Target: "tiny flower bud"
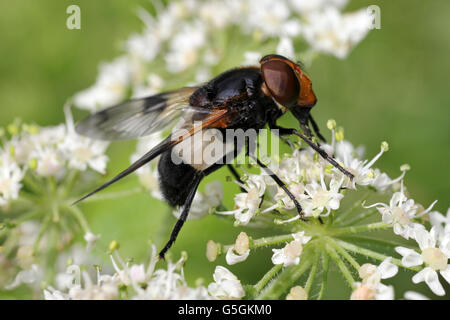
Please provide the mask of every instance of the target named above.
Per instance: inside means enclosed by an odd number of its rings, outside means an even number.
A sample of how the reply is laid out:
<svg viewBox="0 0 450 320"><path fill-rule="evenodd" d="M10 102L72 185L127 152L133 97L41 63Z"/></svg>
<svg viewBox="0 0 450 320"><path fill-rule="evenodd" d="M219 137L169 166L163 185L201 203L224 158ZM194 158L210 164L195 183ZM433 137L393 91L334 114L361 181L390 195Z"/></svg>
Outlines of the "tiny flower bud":
<svg viewBox="0 0 450 320"><path fill-rule="evenodd" d="M304 288L300 286L295 286L291 288L289 293L286 297L286 300L307 300L307 294Z"/></svg>
<svg viewBox="0 0 450 320"><path fill-rule="evenodd" d="M341 127L340 127L336 129L335 136L337 141L341 141L344 140L344 129Z"/></svg>
<svg viewBox="0 0 450 320"><path fill-rule="evenodd" d="M301 255L303 248L302 244L298 241L292 241L286 245L284 249L284 252L287 257L291 258L295 258Z"/></svg>
<svg viewBox="0 0 450 320"><path fill-rule="evenodd" d="M9 152L12 157L16 156L15 155L15 147L11 145L9 148Z"/></svg>
<svg viewBox="0 0 450 320"><path fill-rule="evenodd" d="M402 172L409 171L411 168L409 164L404 164L400 166L400 169Z"/></svg>
<svg viewBox="0 0 450 320"><path fill-rule="evenodd" d="M370 170L367 175L369 177L367 178L373 179L377 176L376 175L375 171L371 170Z"/></svg>
<svg viewBox="0 0 450 320"><path fill-rule="evenodd" d="M333 119L329 119L327 122L327 126L329 130L335 130L336 128L336 121Z"/></svg>
<svg viewBox="0 0 450 320"><path fill-rule="evenodd" d="M19 127L15 124L10 124L7 126L7 130L10 135L15 135L19 133Z"/></svg>
<svg viewBox="0 0 450 320"><path fill-rule="evenodd" d="M320 161L319 160L319 154L318 153L314 153L313 157L313 161L316 162Z"/></svg>
<svg viewBox="0 0 450 320"><path fill-rule="evenodd" d="M365 279L369 277L375 273L376 271L377 273L377 268L375 265L368 263L366 263L361 266L359 270L359 275L361 279Z"/></svg>
<svg viewBox="0 0 450 320"><path fill-rule="evenodd" d="M205 280L204 278L197 278L195 281L195 286L197 287L204 286Z"/></svg>
<svg viewBox="0 0 450 320"><path fill-rule="evenodd" d="M182 251L181 253L182 263L186 262L188 258L188 253L186 251Z"/></svg>
<svg viewBox="0 0 450 320"><path fill-rule="evenodd" d="M219 253L219 246L213 240L209 240L206 247L206 256L208 260L208 261L212 262L215 261Z"/></svg>
<svg viewBox="0 0 450 320"><path fill-rule="evenodd" d="M36 170L37 166L38 166L38 162L37 159L33 158L29 160L29 168L32 170Z"/></svg>
<svg viewBox="0 0 450 320"><path fill-rule="evenodd" d="M384 140L381 144L381 149L383 152L387 152L389 149L389 144L385 141Z"/></svg>
<svg viewBox="0 0 450 320"><path fill-rule="evenodd" d="M120 247L119 243L115 240L114 240L110 242L109 246L109 250L112 251L116 250Z"/></svg>
<svg viewBox="0 0 450 320"><path fill-rule="evenodd" d="M249 248L249 238L245 232L241 232L238 236L235 243L234 248L235 252L240 255L243 255Z"/></svg>
<svg viewBox="0 0 450 320"><path fill-rule="evenodd" d="M327 164L325 167L325 173L330 174L332 173L332 168L333 170L334 166L330 164Z"/></svg>

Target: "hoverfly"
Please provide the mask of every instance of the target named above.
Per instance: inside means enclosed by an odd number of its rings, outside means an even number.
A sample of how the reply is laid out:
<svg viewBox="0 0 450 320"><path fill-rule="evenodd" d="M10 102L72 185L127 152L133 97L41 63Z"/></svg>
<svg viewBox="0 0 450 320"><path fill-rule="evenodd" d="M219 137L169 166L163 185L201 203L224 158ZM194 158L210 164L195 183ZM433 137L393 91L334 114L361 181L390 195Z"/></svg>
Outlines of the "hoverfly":
<svg viewBox="0 0 450 320"><path fill-rule="evenodd" d="M175 241L181 228L186 220L197 189L203 178L223 166L224 162L209 164L192 165L187 163L174 163L171 156L172 150L198 132L208 129L261 129L267 125L271 129L278 129L279 136L290 135L297 135L328 161L352 180L353 175L342 167L317 144L313 140L310 125L319 139L324 141L317 125L309 113L317 101L310 79L302 70L300 65L280 55L268 55L260 59L260 66L241 67L227 71L217 76L204 85L196 87L188 87L143 98L130 100L95 113L79 123L76 127L78 133L94 139L107 140L131 139L145 136L166 129L175 120L184 118L185 134L173 139L173 131L168 137L130 166L112 179L77 201L75 204L113 184L159 156L158 170L160 178L159 184L164 197L171 206L182 206L182 212L172 231L170 238L159 254L161 259ZM294 196L283 182L265 165L257 157L253 156L258 165L262 167L286 193L292 199L301 218L303 218L302 208ZM298 120L303 133L293 129L279 127L276 122L288 109ZM239 175L232 165L227 164L232 174L240 181Z"/></svg>

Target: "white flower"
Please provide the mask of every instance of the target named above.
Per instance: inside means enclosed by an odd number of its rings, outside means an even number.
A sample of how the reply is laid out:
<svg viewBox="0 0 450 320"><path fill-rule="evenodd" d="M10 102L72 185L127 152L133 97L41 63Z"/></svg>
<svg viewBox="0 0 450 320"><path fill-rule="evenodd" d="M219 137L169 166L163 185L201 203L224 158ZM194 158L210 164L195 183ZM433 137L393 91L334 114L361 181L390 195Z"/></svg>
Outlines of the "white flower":
<svg viewBox="0 0 450 320"><path fill-rule="evenodd" d="M370 208L376 206L382 217L382 221L392 225L394 233L408 239L415 236L415 229L424 229L423 225L414 222L415 219L429 212L436 202L436 201L431 204L429 208L421 212L418 212L419 206L415 204L413 199L407 199L403 190L403 181L402 184L401 191L393 194L389 206L383 203L377 203L364 208Z"/></svg>
<svg viewBox="0 0 450 320"><path fill-rule="evenodd" d="M37 164L36 173L41 176L44 177L56 176L60 174L65 165L65 161L59 151L51 148L46 148L42 150L38 149L34 153L37 160Z"/></svg>
<svg viewBox="0 0 450 320"><path fill-rule="evenodd" d="M226 268L221 266L217 266L214 273L213 277L215 282L209 284L208 289L209 293L216 299L239 299L245 296L244 290L238 278Z"/></svg>
<svg viewBox="0 0 450 320"><path fill-rule="evenodd" d="M298 265L300 261L300 256L303 251L303 245L307 243L312 238L309 236L305 236L303 231L292 235L294 238L294 240L286 244L284 248L280 249L272 249L273 253L272 258L272 263L277 265L278 264L283 264L285 267L291 265Z"/></svg>
<svg viewBox="0 0 450 320"><path fill-rule="evenodd" d="M202 3L199 10L199 15L207 24L212 26L212 27L221 29L227 26L233 19L233 15L235 14L233 10L234 8L230 5L229 1L207 1L209 2Z"/></svg>
<svg viewBox="0 0 450 320"><path fill-rule="evenodd" d="M197 20L192 23L186 23L181 26L180 32L173 36L169 46L170 48L165 58L166 60L166 67L168 71L174 73L181 72L185 70L196 63L199 55L198 50L205 44L206 38L206 32L204 24L199 20Z"/></svg>
<svg viewBox="0 0 450 320"><path fill-rule="evenodd" d="M310 12L315 11L321 10L327 7L333 6L337 8L341 8L345 6L347 4L348 0L312 0L304 1L294 0L290 0L289 2L294 9L295 10L302 14Z"/></svg>
<svg viewBox="0 0 450 320"><path fill-rule="evenodd" d="M250 30L260 30L265 36L276 36L283 30L283 26L290 16L290 11L288 5L283 1L261 0L248 0L249 11L246 21L240 21Z"/></svg>
<svg viewBox="0 0 450 320"><path fill-rule="evenodd" d="M34 264L33 264L30 269L20 271L16 276L13 282L8 285L5 286L5 289L9 290L17 288L19 285L24 284L28 284L28 285L32 284L36 286L40 285L40 281L43 280L43 275L44 277L43 271L38 265Z"/></svg>
<svg viewBox="0 0 450 320"><path fill-rule="evenodd" d="M0 158L0 206L6 205L10 200L14 200L18 198L19 192L23 185L19 182L23 179L24 173L14 161L10 157L7 153L0 150L1 153Z"/></svg>
<svg viewBox="0 0 450 320"><path fill-rule="evenodd" d="M100 235L94 235L93 233L89 232L84 235L84 238L87 243L87 248L88 250L92 249L95 245L96 241L100 238Z"/></svg>
<svg viewBox="0 0 450 320"><path fill-rule="evenodd" d="M262 199L261 199L266 189L266 184L263 176L255 175L250 175L247 180L245 185L239 185L247 191L246 193L242 193L236 194L234 198L235 204L235 209L230 211L221 211L223 212L216 211L216 213L228 215L233 214L238 223L244 225L248 224L251 218L259 211L259 207Z"/></svg>
<svg viewBox="0 0 450 320"><path fill-rule="evenodd" d="M295 51L292 40L290 38L286 37L282 37L279 42L276 49L276 53L283 56L293 59L295 58Z"/></svg>
<svg viewBox="0 0 450 320"><path fill-rule="evenodd" d="M201 286L194 288L187 287L182 268L185 258L182 258L175 263L168 261L167 266L167 270L163 269L159 269L155 270L157 260L156 251L156 247L152 245L152 253L150 262L147 268L142 264L125 264L120 256L114 251L115 257L111 256L112 263L116 272L115 275L101 274L97 268L97 282L93 281L87 272L83 271L81 273L82 283L72 283L77 275L64 273L66 284L59 291L49 286L44 292L45 299L71 299L75 300L80 299L119 299L119 287L126 285L130 299L172 299L176 300L185 299L211 299L206 288ZM69 267L75 270L82 270L78 265L73 265Z"/></svg>
<svg viewBox="0 0 450 320"><path fill-rule="evenodd" d="M408 300L430 300L429 298L420 293L412 291L408 291L404 293L404 298Z"/></svg>
<svg viewBox="0 0 450 320"><path fill-rule="evenodd" d="M131 66L126 56L122 56L107 64L100 65L99 72L95 84L91 87L74 95L74 102L77 107L94 112L106 107L113 105L121 101L124 97L130 84Z"/></svg>
<svg viewBox="0 0 450 320"><path fill-rule="evenodd" d="M66 115L67 129L67 134L64 140L59 147L60 149L67 159L69 168L85 171L88 167L102 174L106 174L106 165L108 161L108 158L105 154L106 150L110 143L103 141L95 140L79 135L75 132L74 125L70 109L66 107L65 111Z"/></svg>
<svg viewBox="0 0 450 320"><path fill-rule="evenodd" d="M152 30L147 29L143 34L132 34L126 42L126 49L130 54L130 55L142 60L148 62L154 59L158 53L160 49L161 44L161 40L156 33Z"/></svg>
<svg viewBox="0 0 450 320"><path fill-rule="evenodd" d="M232 265L246 260L250 253L249 245L250 241L250 240L246 233L245 232L241 232L236 239L234 246L229 248L226 255L226 260L228 265Z"/></svg>
<svg viewBox="0 0 450 320"><path fill-rule="evenodd" d="M262 57L262 55L260 52L250 51L246 51L244 54L244 60L242 64L245 65L249 66L252 65L258 65Z"/></svg>
<svg viewBox="0 0 450 320"><path fill-rule="evenodd" d="M421 253L419 253L414 250L403 247L396 247L395 249L402 257L402 264L407 267L418 266L425 264L425 268L418 272L412 279L414 283L418 283L424 281L435 294L441 296L445 295L445 292L438 278L437 270L446 281L450 283L450 266L447 261L450 257L450 235L447 234L444 238L438 239L435 227L433 227L429 232L424 229L416 229L415 234L416 232L415 238L420 247Z"/></svg>
<svg viewBox="0 0 450 320"><path fill-rule="evenodd" d="M340 181L338 181L332 178L329 184L329 191L325 183L323 175L322 173L321 177L320 184L315 181L305 186L306 195L301 195L301 204L306 216L320 216L326 208L327 213L323 216L327 216L332 210L337 210L340 206L340 200L345 196L339 192L343 182L344 178L342 177Z"/></svg>
<svg viewBox="0 0 450 320"><path fill-rule="evenodd" d="M336 7L327 7L319 11L314 11L306 14L307 23L303 27L302 32L305 38L314 50L321 52L332 54L341 59L345 58L353 47L365 37L370 29L372 22L372 18L365 9L349 13L342 14Z"/></svg>
<svg viewBox="0 0 450 320"><path fill-rule="evenodd" d="M236 253L235 252L233 247L231 247L227 250L226 257L226 261L228 265L232 265L246 260L248 257L250 253L250 249L249 249L241 255L240 255Z"/></svg>
<svg viewBox="0 0 450 320"><path fill-rule="evenodd" d="M436 211L430 212L429 214L430 218L430 222L433 227L435 227L436 232L441 236L443 236L450 233L450 207L447 211L446 216Z"/></svg>
<svg viewBox="0 0 450 320"><path fill-rule="evenodd" d="M361 266L359 270L359 274L363 282L356 283L356 288L351 296L351 300L368 300L372 299L381 300L394 300L394 291L392 286L387 286L381 283L382 279L390 278L396 275L398 271L398 267L390 262L393 258L388 256L378 267L368 263Z"/></svg>

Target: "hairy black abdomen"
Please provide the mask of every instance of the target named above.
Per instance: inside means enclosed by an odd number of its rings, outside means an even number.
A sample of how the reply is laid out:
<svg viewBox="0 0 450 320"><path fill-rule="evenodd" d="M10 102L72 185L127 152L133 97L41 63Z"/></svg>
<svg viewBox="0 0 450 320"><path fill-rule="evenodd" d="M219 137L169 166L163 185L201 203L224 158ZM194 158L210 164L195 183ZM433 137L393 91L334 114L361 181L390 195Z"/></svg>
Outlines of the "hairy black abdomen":
<svg viewBox="0 0 450 320"><path fill-rule="evenodd" d="M192 182L197 171L192 166L183 163L177 164L173 163L171 157L171 149L161 155L158 165L161 192L170 205L174 207L184 205L186 199L190 190L190 185Z"/></svg>

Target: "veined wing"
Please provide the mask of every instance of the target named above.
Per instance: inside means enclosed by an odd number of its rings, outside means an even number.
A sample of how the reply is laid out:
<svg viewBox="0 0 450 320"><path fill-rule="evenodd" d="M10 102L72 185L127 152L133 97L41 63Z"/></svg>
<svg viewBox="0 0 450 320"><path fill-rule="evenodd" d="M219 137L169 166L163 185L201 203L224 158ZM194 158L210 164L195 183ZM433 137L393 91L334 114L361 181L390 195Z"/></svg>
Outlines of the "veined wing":
<svg viewBox="0 0 450 320"><path fill-rule="evenodd" d="M198 132L204 129L212 128L225 127L230 115L226 109L212 109L201 121L191 122L190 123L186 122L183 126L183 134L170 136L164 140L159 144L135 162L129 167L117 175L112 179L75 202L74 204L78 203L118 181L146 164L164 152L169 150L176 145Z"/></svg>
<svg viewBox="0 0 450 320"><path fill-rule="evenodd" d="M139 99L132 99L93 114L77 124L76 129L77 133L98 140L119 140L132 139L145 136L155 132L163 130L167 128L188 112L208 115L212 110L189 106L189 98L193 92L198 88L194 87L188 87L177 90L167 92Z"/></svg>

